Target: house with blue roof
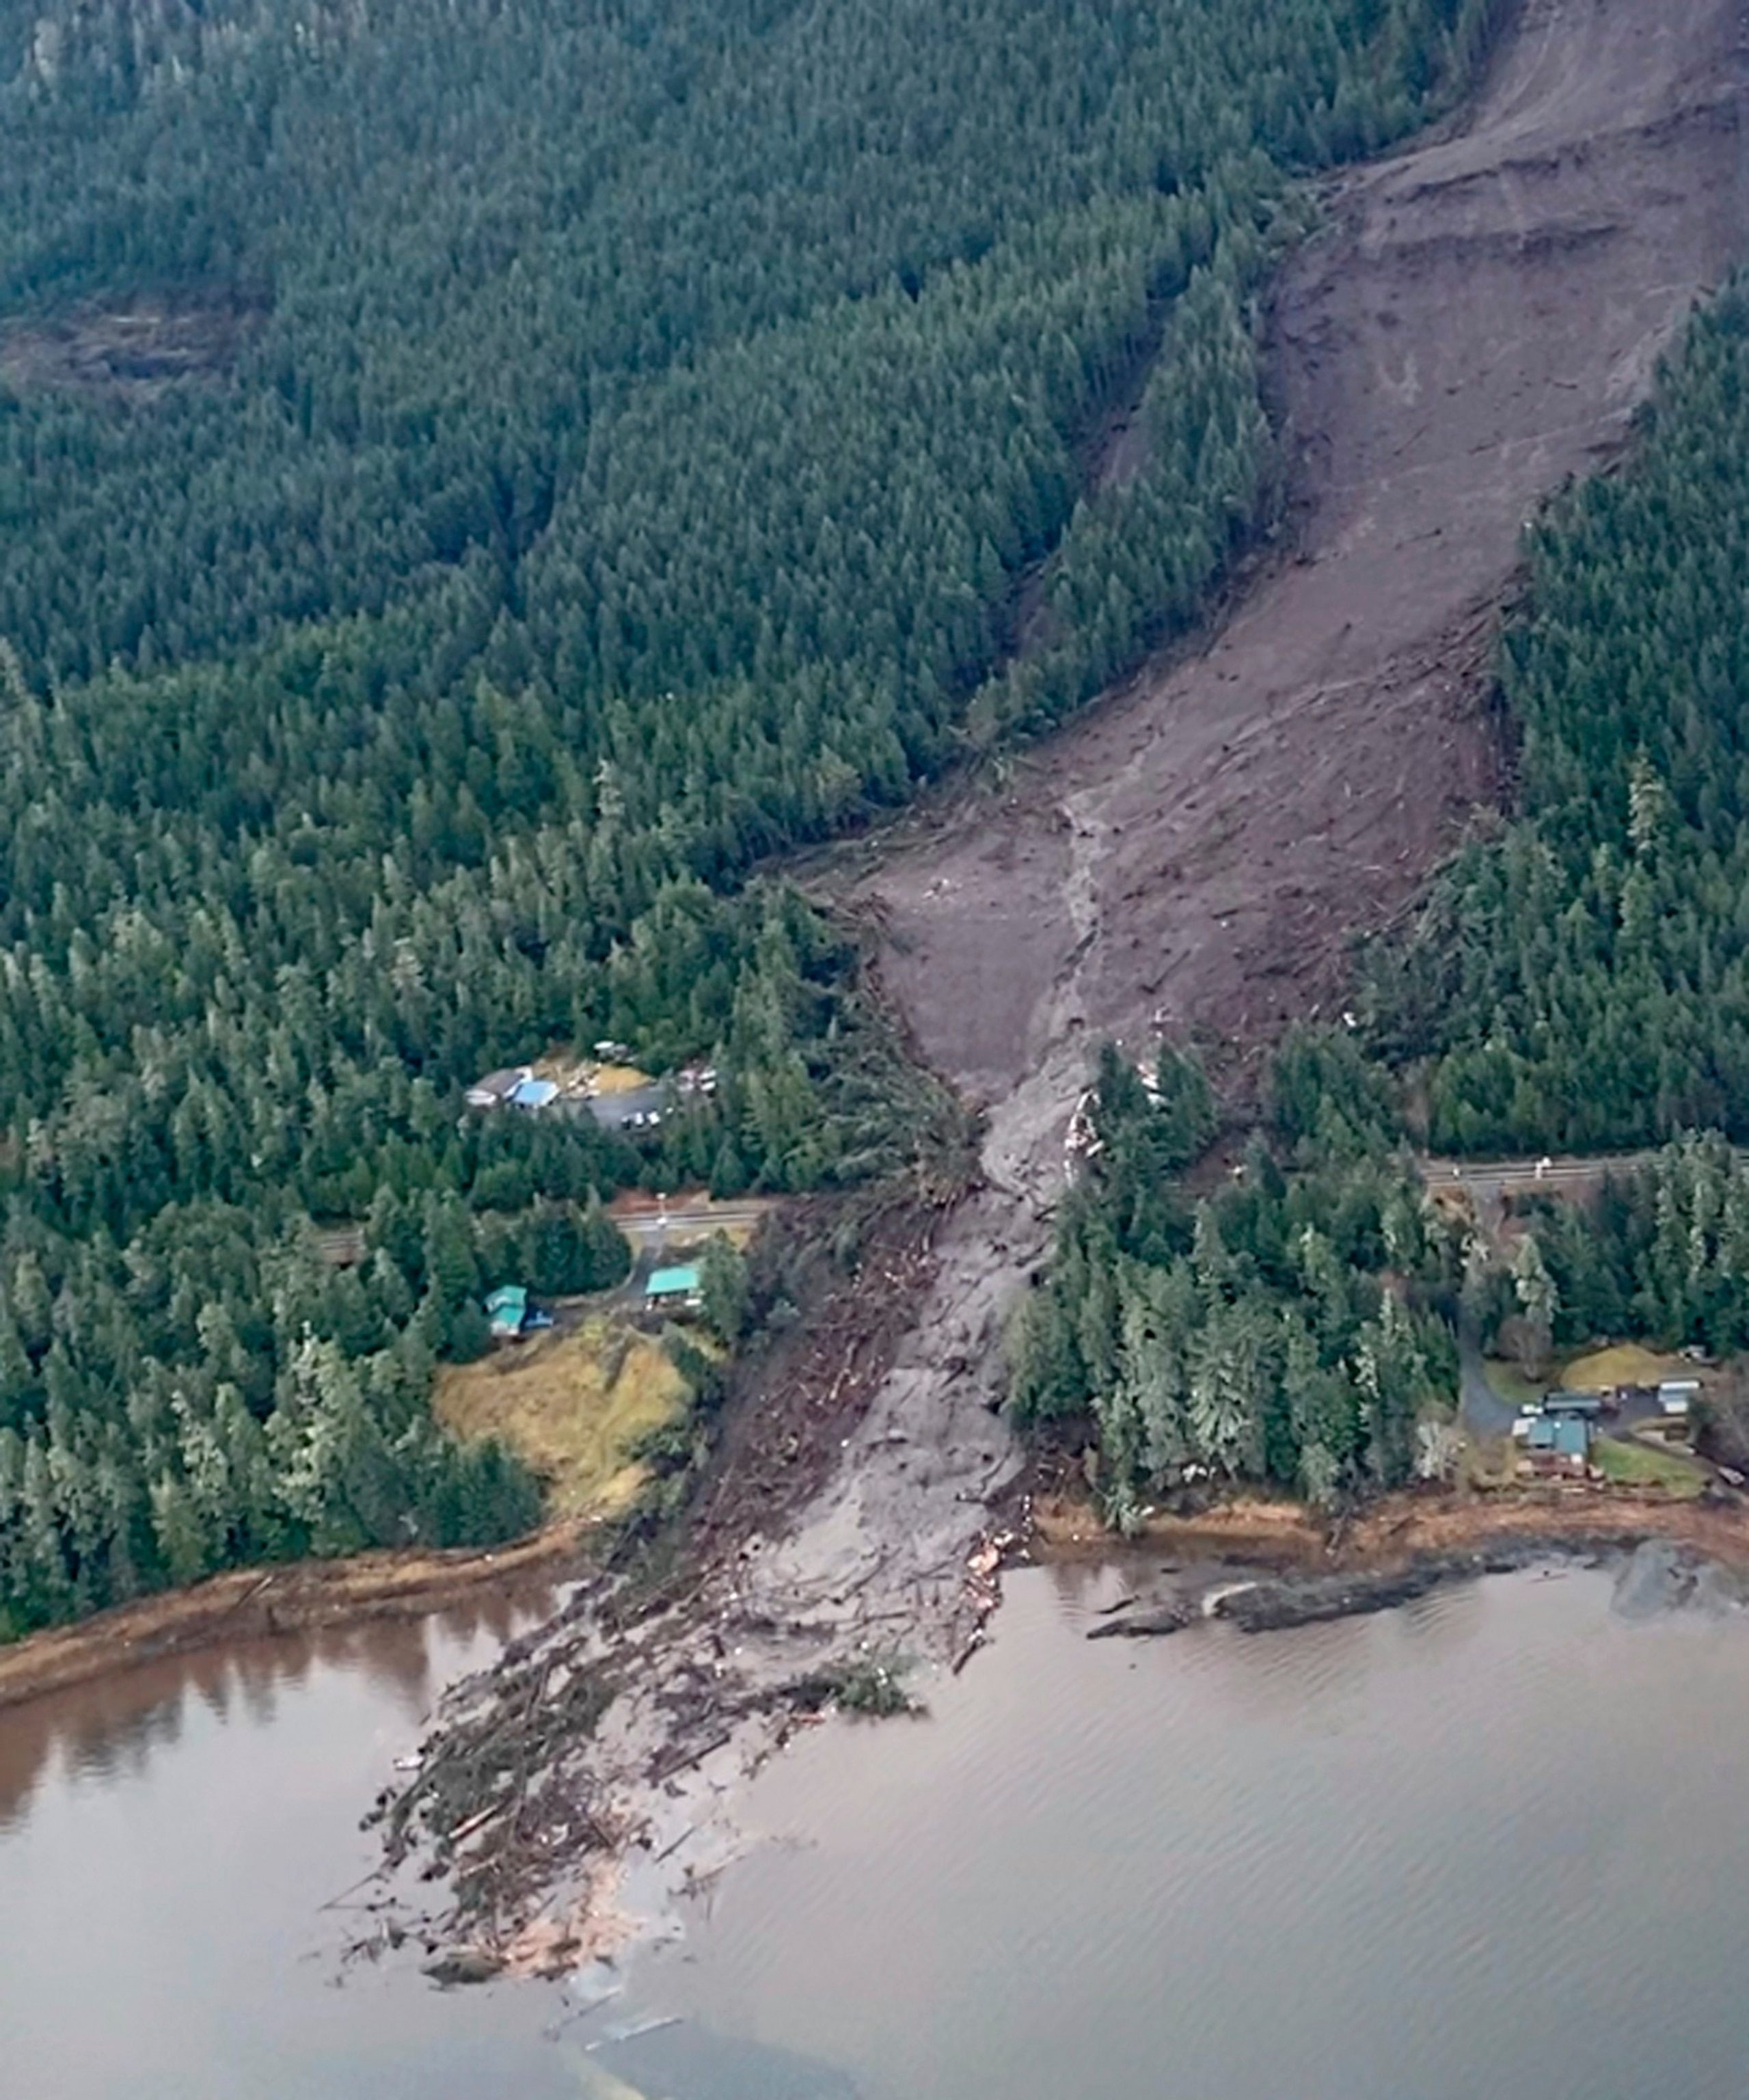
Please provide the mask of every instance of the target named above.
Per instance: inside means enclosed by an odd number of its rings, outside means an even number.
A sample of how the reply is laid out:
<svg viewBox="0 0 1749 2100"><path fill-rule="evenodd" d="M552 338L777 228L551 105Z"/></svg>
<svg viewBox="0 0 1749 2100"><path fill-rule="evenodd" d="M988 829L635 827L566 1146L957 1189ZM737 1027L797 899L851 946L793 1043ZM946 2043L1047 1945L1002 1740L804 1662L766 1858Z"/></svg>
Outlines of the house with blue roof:
<svg viewBox="0 0 1749 2100"><path fill-rule="evenodd" d="M490 1331L494 1340L513 1340L553 1326L553 1316L531 1305L526 1286L504 1284L491 1292L483 1302Z"/></svg>

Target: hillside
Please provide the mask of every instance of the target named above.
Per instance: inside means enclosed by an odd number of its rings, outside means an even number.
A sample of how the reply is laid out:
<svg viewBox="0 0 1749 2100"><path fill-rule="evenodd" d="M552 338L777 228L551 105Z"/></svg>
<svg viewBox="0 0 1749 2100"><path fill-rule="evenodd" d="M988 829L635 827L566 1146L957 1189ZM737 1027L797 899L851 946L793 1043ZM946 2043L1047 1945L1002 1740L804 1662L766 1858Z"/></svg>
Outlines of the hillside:
<svg viewBox="0 0 1749 2100"><path fill-rule="evenodd" d="M1052 1271L1016 1326L1013 1401L1021 1418L1095 1423L1107 1510L1121 1522L1187 1480L1249 1478L1333 1506L1456 1463L1457 1335L1531 1362L1608 1335L1730 1359L1749 1334L1749 1180L1731 1144L1749 1128L1743 939L1742 573L1749 498L1744 470L1749 315L1739 276L1690 319L1606 471L1565 487L1534 521L1522 586L1500 621L1491 698L1514 752L1518 805L1509 819L1480 823L1405 920L1377 940L1346 989L1345 1025L1290 1030L1271 1062L1263 1121L1226 1176L1183 1176L1209 1140L1212 1114L1174 1143L1203 1080L1196 1067L1162 1050L1155 1098L1109 1049L1102 1061L1084 1168L1057 1221ZM1412 1136L1443 1150L1615 1153L1562 1199L1529 1178L1497 1233L1485 1207L1431 1202L1409 1154ZM1652 143L1647 134L1617 131L1579 162L1596 286L1613 285L1612 321L1632 325L1623 272L1648 232L1637 183L1606 218L1599 192ZM1724 158L1731 73L1725 63L1672 83L1703 95L1657 142ZM1583 362L1555 357L1547 327L1524 356L1478 364L1484 382L1509 373L1515 411L1533 362L1560 386ZM1589 320L1624 387L1641 383L1659 335L1637 351ZM1571 284L1570 237L1548 244L1539 319ZM1721 263L1741 250L1724 212L1689 221ZM1513 474L1503 445L1475 469L1485 491ZM1570 71L1545 68L1564 117L1575 107ZM1650 271L1677 252L1675 228L1641 257ZM1465 1392L1469 1428L1499 1428L1499 1417ZM1543 439L1540 464L1578 434L1569 427ZM1641 1458L1606 1453L1619 1479ZM1474 426L1460 412L1443 446Z"/></svg>
<svg viewBox="0 0 1749 2100"><path fill-rule="evenodd" d="M1522 572L1527 527L1567 482L1619 460L1696 301L1722 284L1740 254L1736 15L1717 0L1690 0L1654 15L1628 0L1537 0L1523 11L1465 121L1340 181L1323 232L1286 264L1274 293L1268 360L1290 448L1284 558L1263 567L1204 646L1161 656L1038 752L839 879L880 915L885 973L931 1059L989 1105L985 1188L954 1222L918 1337L873 1409L856 1476L818 1515L822 1542L878 1498L888 1435L933 1415L954 1422L957 1461L936 1482L941 1502L984 1482L982 1407L1007 1395L1008 1318L1060 1229L1070 1300L1086 1296L1073 1218L1064 1224L1064 1136L1102 1037L1142 1057L1164 1035L1248 1077L1291 1022L1372 1013L1357 965L1366 937L1418 920L1431 874L1477 829L1498 829L1504 743L1496 672L1506 602ZM1538 1149L1566 1127L1640 1128L1622 1110L1654 1060L1694 1092L1736 1048L1736 1006L1720 1002L1710 1041L1693 1026L1707 985L1735 993L1735 898L1719 859L1734 792L1732 551L1738 541L1739 323L1734 303L1702 334L1672 403L1673 443L1642 480L1589 487L1561 507L1531 572L1549 596L1509 645L1509 693L1529 701L1545 765L1536 791L1571 798L1496 852L1478 845L1439 888L1408 982L1377 987L1378 1047L1419 1054L1447 1046L1450 1113L1504 1065L1544 1086L1516 1123L1509 1088L1495 1114ZM1575 876L1605 839L1624 858L1632 748L1642 736L1670 783L1661 932L1617 942L1601 908L1623 879ZM1339 1221L1349 1291L1329 1335L1354 1347L1393 1254L1381 1230L1399 1170L1387 1161ZM1348 1161L1338 1149L1329 1188L1271 1197L1264 1230L1304 1223L1308 1200L1341 1211ZM1633 1026L1599 1035L1601 1066L1576 1053L1607 994L1613 947ZM1090 1398L1086 1379L1035 1363L1022 1382L1045 1411ZM1337 1440L1347 1458L1381 1444L1389 1478L1408 1447L1350 1419ZM1566 1017L1556 1036L1535 970L1563 950ZM1404 1348L1399 1401L1412 1417L1430 1352ZM1607 760L1594 808L1572 783L1596 759ZM1538 889L1544 826L1566 862ZM1632 666L1636 680L1598 709L1598 682ZM1434 1285L1443 1252L1411 1246ZM1275 1277L1276 1290L1311 1299L1304 1278ZM1712 826L1677 824L1679 796ZM1569 1125L1541 1120L1556 1089ZM1253 1352L1259 1390L1280 1367ZM1654 1039L1666 1016L1688 1034Z"/></svg>
<svg viewBox="0 0 1749 2100"><path fill-rule="evenodd" d="M1396 138L1450 98L1488 33L1483 0L1199 0L1170 11L1017 0L547 5L257 0L4 0L0 33L0 1631L262 1556L500 1536L533 1515L534 1485L490 1445L464 1454L430 1419L432 1361L481 1346L478 1296L551 1236L582 1244L590 1198L628 1181L786 1190L865 1179L892 1166L930 1110L864 996L852 950L791 894L739 883L756 859L898 802L960 752L1065 712L1199 610L1236 551L1269 521L1278 477L1259 388L1254 298L1305 210L1294 179ZM486 1068L610 1036L656 1070L705 1054L725 1068L721 1093L646 1141L575 1118L462 1119L460 1089ZM309 1220L367 1220L361 1264L334 1271ZM1099 432L1120 412L1130 431L1121 473L1095 474Z"/></svg>

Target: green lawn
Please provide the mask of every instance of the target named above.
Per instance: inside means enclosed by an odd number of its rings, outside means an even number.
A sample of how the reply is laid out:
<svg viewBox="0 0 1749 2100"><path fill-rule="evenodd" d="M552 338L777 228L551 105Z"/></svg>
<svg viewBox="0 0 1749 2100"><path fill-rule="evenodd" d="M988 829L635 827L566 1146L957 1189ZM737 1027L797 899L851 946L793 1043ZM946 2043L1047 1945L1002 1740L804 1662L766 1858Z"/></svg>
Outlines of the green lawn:
<svg viewBox="0 0 1749 2100"><path fill-rule="evenodd" d="M1678 1496L1698 1495L1703 1485L1703 1473L1693 1462L1671 1453L1659 1450L1643 1443L1600 1436L1593 1446L1593 1460L1610 1483L1636 1488L1656 1487Z"/></svg>

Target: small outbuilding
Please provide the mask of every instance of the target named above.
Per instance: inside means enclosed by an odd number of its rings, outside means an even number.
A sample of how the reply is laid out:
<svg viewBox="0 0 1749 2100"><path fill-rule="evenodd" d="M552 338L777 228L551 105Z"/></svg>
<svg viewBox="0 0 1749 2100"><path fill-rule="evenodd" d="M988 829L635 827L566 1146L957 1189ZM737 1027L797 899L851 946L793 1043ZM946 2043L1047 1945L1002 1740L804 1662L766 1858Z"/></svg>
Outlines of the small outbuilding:
<svg viewBox="0 0 1749 2100"><path fill-rule="evenodd" d="M1551 1391L1544 1397L1542 1403L1542 1411L1549 1416L1594 1418L1604 1412L1605 1396L1597 1391L1571 1389Z"/></svg>
<svg viewBox="0 0 1749 2100"><path fill-rule="evenodd" d="M492 1290L484 1302L491 1333L495 1339L516 1339L522 1335L529 1321L528 1295L525 1286L506 1285Z"/></svg>
<svg viewBox="0 0 1749 2100"><path fill-rule="evenodd" d="M1698 1379L1683 1379L1661 1382L1657 1390L1659 1413L1667 1418L1686 1419L1700 1394L1700 1384Z"/></svg>
<svg viewBox="0 0 1749 2100"><path fill-rule="evenodd" d="M652 1272L645 1286L644 1304L650 1311L695 1311L702 1304L701 1271L695 1264L659 1268Z"/></svg>
<svg viewBox="0 0 1749 2100"><path fill-rule="evenodd" d="M1657 1412L1641 1425L1641 1434L1681 1448L1690 1445L1694 1431L1694 1408L1702 1392L1698 1379L1677 1379L1662 1382L1656 1391Z"/></svg>
<svg viewBox="0 0 1749 2100"><path fill-rule="evenodd" d="M560 1091L557 1083L548 1079L538 1078L531 1074L519 1079L508 1097L509 1105L526 1110L538 1110L547 1107L557 1096Z"/></svg>

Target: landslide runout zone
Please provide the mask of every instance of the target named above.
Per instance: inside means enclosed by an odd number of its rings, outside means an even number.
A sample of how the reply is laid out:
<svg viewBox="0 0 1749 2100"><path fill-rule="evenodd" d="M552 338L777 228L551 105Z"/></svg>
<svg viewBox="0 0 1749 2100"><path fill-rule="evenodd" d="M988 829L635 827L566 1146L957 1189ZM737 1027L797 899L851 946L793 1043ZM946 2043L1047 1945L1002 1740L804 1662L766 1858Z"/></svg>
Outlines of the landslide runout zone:
<svg viewBox="0 0 1749 2100"><path fill-rule="evenodd" d="M1461 131L1360 171L1335 188L1328 227L1291 262L1276 290L1269 351L1292 477L1295 556L1267 576L1202 654L1134 683L1033 757L1017 793L958 811L952 830L883 867L869 883L892 932L886 973L932 1061L963 1086L998 1106L1077 1033L1143 1038L1162 1027L1241 1036L1271 1032L1339 986L1350 934L1389 918L1493 783L1480 705L1496 607L1517 562L1522 528L1549 492L1611 455L1697 295L1717 283L1738 250L1737 13L1718 0L1531 0Z"/></svg>
<svg viewBox="0 0 1749 2100"><path fill-rule="evenodd" d="M1141 1045L1161 1031L1258 1041L1341 994L1354 934L1388 921L1497 788L1487 704L1493 636L1528 522L1551 492L1613 457L1694 302L1742 252L1738 21L1725 0L1529 0L1468 112L1447 131L1333 185L1324 229L1289 263L1275 290L1267 351L1290 474L1292 544L1197 654L1140 675L1024 761L1006 791L969 796L861 882L888 932L883 969L928 1058L989 1112L984 1188L943 1233L934 1293L829 1494L785 1557L798 1576L819 1555L844 1568L932 1519L936 1538L980 1502L991 1467L986 1407L1000 1397L1003 1312L1044 1250L1067 1121L1101 1038ZM897 1476L890 1454L920 1446L936 1460L921 1520L916 1473Z"/></svg>
<svg viewBox="0 0 1749 2100"><path fill-rule="evenodd" d="M1517 566L1523 527L1550 492L1615 455L1695 298L1717 283L1739 252L1738 25L1722 0L1529 0L1469 112L1444 133L1334 185L1325 228L1288 265L1274 296L1268 355L1290 474L1292 543L1200 653L1141 675L1020 765L1007 790L967 796L859 880L889 930L883 972L931 1062L989 1110L984 1183L939 1231L925 1300L826 1487L782 1535L756 1539L700 1584L686 1626L655 1623L619 1660L619 1700L572 1776L673 1847L672 1877L700 1871L720 1816L725 1716L752 1710L760 1691L857 1641L945 1657L961 1652L990 1599L967 1564L1018 1458L997 1418L1005 1309L1044 1252L1067 1118L1102 1036L1140 1043L1162 1030L1259 1040L1340 992L1352 935L1388 920L1497 786L1485 707L1496 610ZM575 1620L522 1650L517 1682L549 1683L588 1647ZM678 1674L699 1691L690 1705L662 1694Z"/></svg>

